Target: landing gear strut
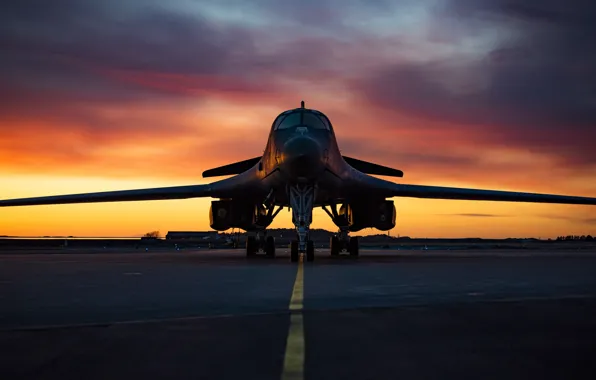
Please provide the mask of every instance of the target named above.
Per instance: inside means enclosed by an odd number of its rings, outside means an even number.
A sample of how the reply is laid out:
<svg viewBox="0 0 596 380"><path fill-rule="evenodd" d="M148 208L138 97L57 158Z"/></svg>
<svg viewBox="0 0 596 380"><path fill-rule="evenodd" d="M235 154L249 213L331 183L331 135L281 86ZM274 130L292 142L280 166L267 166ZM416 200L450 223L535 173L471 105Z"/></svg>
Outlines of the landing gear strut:
<svg viewBox="0 0 596 380"><path fill-rule="evenodd" d="M296 228L297 234L297 240L293 240L290 246L291 262L298 262L300 252L306 254L306 261L314 261L314 243L309 238L309 228L312 221L312 213L315 196L315 187L310 185L296 185L288 188L288 192L290 203L292 210L292 220Z"/></svg>
<svg viewBox="0 0 596 380"><path fill-rule="evenodd" d="M349 232L348 221L344 215L339 215L337 211L337 205L333 204L330 207L331 211L325 206L323 206L323 210L331 217L335 224L340 227L338 233L330 238L330 246L331 256L338 256L343 252L348 252L351 257L359 257L359 242L357 237L349 237Z"/></svg>
<svg viewBox="0 0 596 380"><path fill-rule="evenodd" d="M272 189L262 203L256 205L256 221L255 219L256 232L252 232L247 238L246 245L246 254L247 258L255 256L258 252L264 252L267 257L275 258L275 241L273 236L267 236L266 227L270 225L273 220L284 207L280 206L275 210L275 199L273 191Z"/></svg>

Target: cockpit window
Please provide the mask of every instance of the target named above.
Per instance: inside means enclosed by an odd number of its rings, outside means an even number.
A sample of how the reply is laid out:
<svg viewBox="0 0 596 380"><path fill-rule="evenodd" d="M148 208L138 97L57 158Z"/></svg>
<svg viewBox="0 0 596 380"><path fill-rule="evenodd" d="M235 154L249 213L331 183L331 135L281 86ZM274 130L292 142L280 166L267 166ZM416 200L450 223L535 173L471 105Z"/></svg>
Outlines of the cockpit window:
<svg viewBox="0 0 596 380"><path fill-rule="evenodd" d="M278 129L285 129L289 128L294 127L301 124L301 113L299 112L294 112L285 117L281 123L279 124Z"/></svg>
<svg viewBox="0 0 596 380"><path fill-rule="evenodd" d="M275 120L272 126L273 130L277 130L279 126L279 125L285 117L285 115L281 114L283 115L278 116Z"/></svg>
<svg viewBox="0 0 596 380"><path fill-rule="evenodd" d="M320 114L319 116L323 121L323 122L325 125L326 129L331 130L332 130L331 124L327 117L323 114Z"/></svg>
<svg viewBox="0 0 596 380"><path fill-rule="evenodd" d="M321 119L316 115L316 114L308 112L304 112L303 117L302 124L308 127L310 127L316 129L328 129Z"/></svg>
<svg viewBox="0 0 596 380"><path fill-rule="evenodd" d="M314 112L304 111L296 111L285 115L281 115L278 119L274 124L274 130L282 129L286 129L294 127L301 125L315 129L331 130L329 123L325 117Z"/></svg>

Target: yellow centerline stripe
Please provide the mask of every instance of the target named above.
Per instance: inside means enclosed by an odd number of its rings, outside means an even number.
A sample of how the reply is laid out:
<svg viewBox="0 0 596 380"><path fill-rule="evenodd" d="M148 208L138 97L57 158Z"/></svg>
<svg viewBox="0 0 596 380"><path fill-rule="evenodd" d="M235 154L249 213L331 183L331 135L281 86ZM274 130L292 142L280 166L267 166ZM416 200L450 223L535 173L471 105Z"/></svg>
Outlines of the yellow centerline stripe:
<svg viewBox="0 0 596 380"><path fill-rule="evenodd" d="M304 364L305 348L303 328L303 317L302 313L303 305L303 259L300 255L297 272L289 307L291 313L290 318L290 323L286 345L283 370L281 380L302 380L304 377Z"/></svg>
<svg viewBox="0 0 596 380"><path fill-rule="evenodd" d="M291 317L286 347L283 370L281 378L283 380L302 380L304 377L304 355L305 349L304 345L303 322L303 316L301 312L296 314L292 314Z"/></svg>
<svg viewBox="0 0 596 380"><path fill-rule="evenodd" d="M302 310L303 306L303 259L300 255L298 266L295 282L293 288L292 296L290 300L289 308L291 311L295 311Z"/></svg>

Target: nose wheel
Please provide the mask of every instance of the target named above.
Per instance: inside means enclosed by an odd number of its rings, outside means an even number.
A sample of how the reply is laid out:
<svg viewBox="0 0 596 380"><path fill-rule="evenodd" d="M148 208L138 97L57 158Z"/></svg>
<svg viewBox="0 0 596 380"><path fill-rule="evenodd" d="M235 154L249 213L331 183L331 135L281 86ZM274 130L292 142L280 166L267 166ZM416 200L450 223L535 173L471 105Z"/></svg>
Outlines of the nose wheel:
<svg viewBox="0 0 596 380"><path fill-rule="evenodd" d="M291 262L298 262L300 257L300 253L298 248L299 244L298 240L293 240L290 245L290 256ZM307 243L307 247L305 253L305 259L308 263L314 261L314 242L310 239Z"/></svg>
<svg viewBox="0 0 596 380"><path fill-rule="evenodd" d="M354 257L358 257L359 255L359 244L358 237L350 237L348 244L348 251L350 256Z"/></svg>
<svg viewBox="0 0 596 380"><path fill-rule="evenodd" d="M311 262L314 261L314 244L312 240L309 240L307 243L306 256L306 260L307 262Z"/></svg>
<svg viewBox="0 0 596 380"><path fill-rule="evenodd" d="M300 254L298 248L298 242L297 240L293 240L290 244L290 258L291 262L298 262Z"/></svg>

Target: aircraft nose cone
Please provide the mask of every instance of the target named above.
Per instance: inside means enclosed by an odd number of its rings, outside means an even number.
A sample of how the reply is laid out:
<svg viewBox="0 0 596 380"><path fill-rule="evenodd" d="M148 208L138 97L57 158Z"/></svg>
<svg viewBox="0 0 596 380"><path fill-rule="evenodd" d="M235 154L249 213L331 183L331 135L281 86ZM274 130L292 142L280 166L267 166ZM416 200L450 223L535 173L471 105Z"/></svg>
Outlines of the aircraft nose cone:
<svg viewBox="0 0 596 380"><path fill-rule="evenodd" d="M297 177L311 177L318 174L323 165L322 164L322 156L321 149L317 141L313 140L312 138L300 136L301 137L296 137L286 142L283 149L283 165L285 170L289 175Z"/></svg>

